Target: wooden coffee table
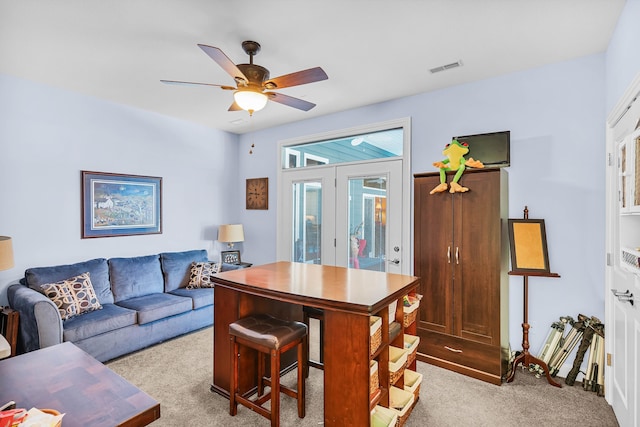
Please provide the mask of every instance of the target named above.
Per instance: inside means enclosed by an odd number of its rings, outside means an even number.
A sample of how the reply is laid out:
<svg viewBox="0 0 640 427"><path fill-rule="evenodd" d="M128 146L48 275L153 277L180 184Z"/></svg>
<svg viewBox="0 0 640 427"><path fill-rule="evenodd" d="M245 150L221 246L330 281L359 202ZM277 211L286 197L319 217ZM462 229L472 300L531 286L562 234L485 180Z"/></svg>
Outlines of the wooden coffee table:
<svg viewBox="0 0 640 427"><path fill-rule="evenodd" d="M85 352L69 342L60 344L0 361L0 405L12 400L16 402L18 408L29 409L33 407L53 409L65 414L62 423L62 427L89 427L144 426L160 418L160 404L155 400Z"/></svg>

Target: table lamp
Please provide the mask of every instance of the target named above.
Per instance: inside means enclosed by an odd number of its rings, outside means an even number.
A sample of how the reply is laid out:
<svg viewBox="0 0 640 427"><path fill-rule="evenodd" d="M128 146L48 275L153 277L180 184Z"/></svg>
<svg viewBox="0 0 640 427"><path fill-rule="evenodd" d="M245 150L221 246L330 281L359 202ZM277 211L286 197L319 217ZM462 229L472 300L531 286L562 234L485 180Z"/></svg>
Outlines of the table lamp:
<svg viewBox="0 0 640 427"><path fill-rule="evenodd" d="M14 262L12 246L12 241L11 237L5 236L0 236L0 271L9 269L14 267Z"/></svg>
<svg viewBox="0 0 640 427"><path fill-rule="evenodd" d="M233 248L235 242L244 242L244 233L242 224L230 224L226 225L220 225L218 232L218 241L223 243L227 243L229 248Z"/></svg>

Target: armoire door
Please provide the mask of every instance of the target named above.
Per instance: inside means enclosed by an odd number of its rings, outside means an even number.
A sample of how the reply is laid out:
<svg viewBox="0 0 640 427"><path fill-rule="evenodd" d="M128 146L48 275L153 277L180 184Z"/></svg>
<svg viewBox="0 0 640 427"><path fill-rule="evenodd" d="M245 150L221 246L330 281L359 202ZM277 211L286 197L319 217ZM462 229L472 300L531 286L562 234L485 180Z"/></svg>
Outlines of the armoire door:
<svg viewBox="0 0 640 427"><path fill-rule="evenodd" d="M464 177L464 185L470 189L469 192L452 194L454 209L453 289L454 313L453 334L468 340L489 344L499 345L500 325L501 253L503 246L501 215L500 172L497 170L485 173L470 173Z"/></svg>
<svg viewBox="0 0 640 427"><path fill-rule="evenodd" d="M455 251L453 239L453 198L448 192L444 193L429 194L432 189L439 184L440 179L438 175L419 177L414 180L415 203L414 222L414 272L420 279L420 293L424 296L420 305L418 328L446 334L453 334L453 267L455 260Z"/></svg>

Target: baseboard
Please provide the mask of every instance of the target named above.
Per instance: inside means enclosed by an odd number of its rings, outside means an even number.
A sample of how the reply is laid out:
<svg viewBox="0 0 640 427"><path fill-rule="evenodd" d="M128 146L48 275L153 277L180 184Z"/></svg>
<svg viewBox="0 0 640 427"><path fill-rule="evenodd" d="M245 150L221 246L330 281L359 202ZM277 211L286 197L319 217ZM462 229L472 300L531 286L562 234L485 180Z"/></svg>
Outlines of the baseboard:
<svg viewBox="0 0 640 427"><path fill-rule="evenodd" d="M459 373L486 382L497 385L501 385L503 381L501 377L461 365L442 359L421 353L417 353L417 360Z"/></svg>

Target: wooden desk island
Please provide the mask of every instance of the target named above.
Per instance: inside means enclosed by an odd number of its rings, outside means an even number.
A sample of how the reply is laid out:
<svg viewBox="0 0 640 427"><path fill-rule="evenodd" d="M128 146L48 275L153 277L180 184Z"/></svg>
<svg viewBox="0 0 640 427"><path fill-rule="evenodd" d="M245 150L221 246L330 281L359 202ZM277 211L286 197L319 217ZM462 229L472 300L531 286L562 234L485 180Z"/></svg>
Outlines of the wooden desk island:
<svg viewBox="0 0 640 427"><path fill-rule="evenodd" d="M369 426L370 410L378 403L388 407L388 344L403 347L403 333L389 341L389 328L382 327L382 344L374 354L370 355L370 315L382 316L384 326L389 322L389 305L398 300L394 319L402 324L402 297L415 291L418 285L418 277L329 266L287 262L279 262L216 274L213 280L215 284L213 390L225 396L229 397L230 355L228 327L231 322L251 314L264 313L290 320L301 320L303 305L324 309L324 426ZM242 392L249 390L255 386L255 358L241 352L240 360L242 376L240 386ZM370 359L378 360L381 392L372 402L369 391Z"/></svg>

